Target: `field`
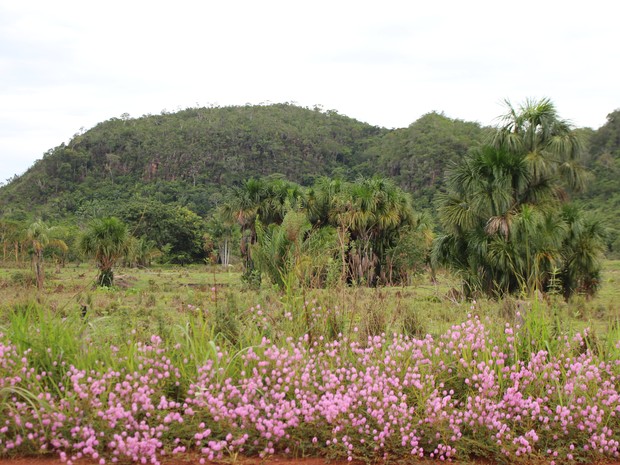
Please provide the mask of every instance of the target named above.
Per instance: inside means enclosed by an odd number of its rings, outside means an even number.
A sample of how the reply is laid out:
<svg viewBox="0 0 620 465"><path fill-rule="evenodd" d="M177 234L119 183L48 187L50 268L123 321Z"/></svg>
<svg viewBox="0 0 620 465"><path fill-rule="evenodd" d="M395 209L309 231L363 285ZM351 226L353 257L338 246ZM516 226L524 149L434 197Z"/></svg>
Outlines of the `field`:
<svg viewBox="0 0 620 465"><path fill-rule="evenodd" d="M617 458L620 451L620 392L617 385L620 374L620 261L607 261L600 295L591 301L578 297L567 303L556 296L466 302L461 299L457 281L449 275L422 276L410 287L309 290L292 287L280 292L265 285L259 290L244 289L238 272L214 267L118 269L115 289L96 289L91 286L97 272L86 263L48 270L44 292L37 293L28 269L5 265L0 270L0 401L0 456L10 457L49 452L68 462L87 458L99 463L133 461L153 464L170 455L193 453L201 460L235 460L243 456L319 457L369 461L403 461L424 458L465 461L482 457L497 462L590 462Z"/></svg>

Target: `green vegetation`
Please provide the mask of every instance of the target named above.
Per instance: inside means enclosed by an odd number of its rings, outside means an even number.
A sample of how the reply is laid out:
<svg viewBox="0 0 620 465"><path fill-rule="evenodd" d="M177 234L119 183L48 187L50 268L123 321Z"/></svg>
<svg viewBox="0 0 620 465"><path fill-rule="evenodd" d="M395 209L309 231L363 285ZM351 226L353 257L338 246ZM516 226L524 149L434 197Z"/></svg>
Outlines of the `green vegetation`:
<svg viewBox="0 0 620 465"><path fill-rule="evenodd" d="M598 258L603 250L603 229L598 221L587 217L574 206L564 205L565 188L576 189L584 185L584 170L580 164L581 146L579 139L567 123L559 118L552 103L548 99L537 102L529 101L517 110L510 106L504 122L487 145L472 152L448 173L448 193L440 200L439 215L445 234L435 243L434 256L439 264L451 266L463 276L466 293L471 296L480 291L493 295L524 293L528 295L535 291L547 292L554 286L567 298L577 291L589 295L595 292L600 279Z"/></svg>
<svg viewBox="0 0 620 465"><path fill-rule="evenodd" d="M482 128L479 124L449 118L442 114L430 113L423 116L406 128L393 130L384 136L377 138L368 151L372 160L377 160L379 172L393 180L404 190L413 194L417 208L425 210L433 210L436 194L442 190L445 170L450 164L460 161L471 149L483 142L490 132L490 128Z"/></svg>
<svg viewBox="0 0 620 465"><path fill-rule="evenodd" d="M527 301L511 298L462 302L452 290L458 281L446 274L416 276L412 287L369 288L346 286L295 291L249 290L241 281L241 271L210 265L117 270L114 288L92 287L91 265L72 265L50 272L37 304L23 292L33 285L21 280L16 265L0 268L0 286L4 295L0 316L2 358L0 384L1 411L7 427L0 432L0 455L41 454L40 446L69 460L106 457L137 461L184 453L227 460L244 454L340 457L377 461L387 452L394 461L412 456L438 457L437 448L460 461L480 457L496 460L541 460L555 457L587 463L614 456L616 449L591 448L591 441L618 424L612 413L619 407L614 380L618 373L620 307L617 293L620 268L618 262L605 262L602 293L594 299ZM405 429L387 428L382 441L372 429L382 430L390 417ZM401 447L403 437L414 438L421 448ZM556 419L558 410L572 416L566 425ZM124 448L122 432L135 439Z"/></svg>
<svg viewBox="0 0 620 465"><path fill-rule="evenodd" d="M53 247L59 250L62 255L66 254L68 247L63 240L51 237L54 231L41 221L36 221L29 226L25 232L25 244L30 250L33 270L38 290L42 290L45 276L44 265L44 250L49 247Z"/></svg>
<svg viewBox="0 0 620 465"><path fill-rule="evenodd" d="M44 257L58 263L83 259L77 241L90 221L114 215L126 224L130 237L123 260L134 266L146 266L154 261L184 265L206 261L226 265L242 261L245 282L258 287L262 276L281 288L312 282L312 286L327 286L339 282L375 285L408 283L428 262L433 232L441 238L434 258L461 271L467 296L478 291L497 294L553 290L566 296L594 292L600 282L597 269L600 251L615 257L617 237L614 164L618 152L616 112L600 130L574 130L558 117L550 101L546 100L510 110L497 130L431 113L405 128L390 131L364 124L333 112L282 105L189 109L172 114L108 120L51 151L24 175L0 189L0 232L4 260L31 261L38 286L42 287ZM43 242L27 237L29 224L52 224L57 246L44 251ZM579 192L585 178L582 163L592 168L598 179L589 191ZM582 215L584 205L593 215ZM573 204L561 206L572 196Z"/></svg>
<svg viewBox="0 0 620 465"><path fill-rule="evenodd" d="M133 118L114 118L99 124L85 133L75 135L67 145L61 145L49 151L24 175L0 190L0 214L18 219L31 215L42 217L46 220L74 216L80 221L87 221L93 217L120 216L116 210L122 203L140 196L166 204L170 203L185 207L203 216L212 211L222 199L222 188L241 184L251 177L260 178L277 173L292 181L303 184L311 183L315 176L331 175L338 171L354 178L363 173L358 165L371 140L388 132L330 111L311 110L287 104L278 105L212 108L192 108L179 112Z"/></svg>
<svg viewBox="0 0 620 465"><path fill-rule="evenodd" d="M0 189L1 292L0 331L0 455L56 451L65 462L84 458L158 463L162 454L194 452L209 460L248 454L322 455L370 461L424 457L454 459L593 461L620 455L614 431L618 430L620 331L620 264L601 257L618 253L617 195L620 136L617 111L600 130L572 130L547 99L510 109L496 130L431 113L404 129L386 131L328 111L283 105L190 109L173 114L108 120L51 151L24 175ZM578 192L587 178L582 161L601 179L587 194Z"/></svg>
<svg viewBox="0 0 620 465"><path fill-rule="evenodd" d="M620 258L620 203L620 110L616 110L607 116L607 123L596 131L590 131L586 133L589 154L588 167L593 172L593 182L589 183L588 189L578 197L577 204L586 211L590 211L598 218L602 220L608 229L606 239L606 255L612 258Z"/></svg>
<svg viewBox="0 0 620 465"><path fill-rule="evenodd" d="M111 287L114 283L114 277L113 268L121 257L127 255L128 247L128 234L126 225L116 218L112 217L93 220L81 238L79 245L84 254L88 256L94 256L99 272L97 283L100 286Z"/></svg>

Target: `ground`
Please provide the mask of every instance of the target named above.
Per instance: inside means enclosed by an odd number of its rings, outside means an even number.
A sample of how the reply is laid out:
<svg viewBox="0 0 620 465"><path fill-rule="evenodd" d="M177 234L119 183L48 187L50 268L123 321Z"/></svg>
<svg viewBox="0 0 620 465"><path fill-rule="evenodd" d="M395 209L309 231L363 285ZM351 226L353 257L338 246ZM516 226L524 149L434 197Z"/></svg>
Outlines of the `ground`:
<svg viewBox="0 0 620 465"><path fill-rule="evenodd" d="M220 462L207 462L207 465L352 465L364 465L364 462L349 462L345 460L328 461L322 458L305 458L299 459L279 457L270 457L266 459L254 458L238 458L235 460L230 459ZM52 455L48 456L27 457L7 458L0 458L0 465L62 465L62 462L55 456ZM199 465L199 457L186 456L182 457L175 456L168 458L162 460L162 465ZM419 462L413 462L422 465L435 465L444 464L447 462L434 461L429 459L425 459ZM495 465L497 462L483 461L475 461L471 462L466 462L467 465ZM96 465L97 461L85 460L80 460L73 463L76 465ZM620 462L601 462L593 465L620 465ZM452 462L453 465L463 464L463 462ZM124 465L129 465L130 462L118 462ZM545 465L537 462L535 465ZM403 462L395 462L400 465ZM408 462L409 465L414 463Z"/></svg>

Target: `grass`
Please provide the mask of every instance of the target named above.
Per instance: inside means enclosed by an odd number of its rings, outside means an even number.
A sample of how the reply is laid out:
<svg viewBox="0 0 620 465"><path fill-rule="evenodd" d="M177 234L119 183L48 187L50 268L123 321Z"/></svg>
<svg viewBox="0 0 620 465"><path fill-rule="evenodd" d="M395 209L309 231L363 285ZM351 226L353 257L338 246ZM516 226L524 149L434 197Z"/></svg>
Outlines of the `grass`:
<svg viewBox="0 0 620 465"><path fill-rule="evenodd" d="M113 290L92 287L96 272L90 264L71 265L55 270L48 270L44 292L37 294L32 285L29 268L17 268L10 264L4 264L0 269L0 308L11 308L17 305L26 305L34 300L61 316L69 316L86 311L91 318L105 318L123 321L121 328L127 327L130 320L140 321L146 334L171 325L184 324L184 316L198 308L208 312L226 314L242 314L257 304L262 305L269 317L277 319L288 312L310 317L304 308L304 302L318 302L321 307L334 310L327 322L342 332L363 327L368 331L400 332L405 329L410 332L437 334L444 332L455 322L463 321L471 310L471 304L460 299L457 280L446 274L439 274L433 283L427 275L419 276L412 286L375 289L355 288L278 292L265 285L259 290L245 289L240 280L240 271L211 266L161 267L149 269L120 269L116 271L116 286ZM557 299L553 302L556 312L565 323L578 330L588 326L601 333L620 317L620 260L605 262L601 289L597 297L591 300L578 296L567 303ZM519 308L526 308L528 303L519 299L507 298L500 302L485 299L477 301L476 310L481 316L500 317L506 320L511 319ZM304 321L301 327L311 330L312 321Z"/></svg>
<svg viewBox="0 0 620 465"><path fill-rule="evenodd" d="M24 331L25 321L18 322L17 317L26 318L35 303L53 315L64 319L62 328L50 327L45 332L60 339L63 334L80 334L80 339L95 344L120 345L129 340L147 341L152 334L158 334L166 340L181 342L198 338L201 344L187 347L197 360L204 360L204 346L209 340L235 351L259 344L263 336L277 343L301 337L335 339L341 336L354 340L376 335L398 333L418 337L443 334L454 324L465 321L471 312L496 324L515 323L533 309L530 301L509 297L499 301L483 299L473 304L460 299L457 279L441 272L433 282L428 275L420 275L412 286L374 289L354 288L276 291L267 285L258 290L246 289L241 282L239 271L215 266L161 267L146 269L120 269L116 271L116 287L111 289L93 287L96 271L88 264L72 265L48 271L44 291L37 294L29 278L30 270L5 264L0 270L0 327L13 326ZM620 329L620 261L605 261L602 287L598 296L590 301L578 295L569 302L556 298L536 306L539 319L549 319L542 327L567 334L589 328L591 340L607 351ZM52 325L52 318L45 317L34 322L34 326ZM548 339L552 334L534 334L540 338ZM54 344L49 338L41 343Z"/></svg>
<svg viewBox="0 0 620 465"><path fill-rule="evenodd" d="M541 371L550 381L541 388L535 379L526 387L524 400L543 391L562 408L574 397L601 406L594 378L588 378L567 395L563 383L572 383L572 377L604 371L616 377L614 361L620 357L620 297L619 293L620 261L607 261L604 268L602 289L592 301L579 296L568 302L553 297L540 302L516 298L470 302L460 300L456 278L439 273L435 282L425 275L419 276L412 286L387 288L289 289L281 293L266 285L257 291L243 287L238 270L201 266L116 270L116 287L109 289L92 287L97 272L88 264L72 265L48 272L43 293L35 292L28 269L5 265L0 268L0 335L14 346L16 367L0 364L7 374L0 381L0 397L13 406L4 412L12 418L34 411L37 419L57 414L64 408L82 408L87 398L96 406L104 398L86 391L68 394L72 382L75 389L92 389L73 380L79 375L105 386L107 396L123 385L123 376L148 381L155 400L162 396L171 403L166 415L179 415L190 397L205 418L218 417L208 406L227 395L231 406L240 399L253 399L258 410L274 383L278 386L294 372L300 377L290 381L296 389L314 375L317 385L307 391L308 396L340 394L358 386L357 374L373 369L368 383L390 372L383 387L404 382L403 373L421 377L425 389L403 391L419 409L437 402L430 418L411 417L429 424L419 428L429 434L451 437L450 427L434 415L435 410L461 422L471 409L487 407L467 405L470 396L484 387L468 384L487 375L487 383L497 383L496 397L511 387L513 373ZM314 435L328 445L326 454L344 455L340 445L359 433L349 427L344 437L329 419L331 431L311 422L294 430L301 449L321 454L324 448L310 441ZM467 427L464 441L430 441L446 459L461 446L463 457L480 454L497 458L503 449L488 441L488 431ZM209 420L217 441L203 447L216 457L220 442L234 455L240 450L227 436L227 427L240 434L244 427L253 430L261 447L245 445L245 450L269 454L275 445L249 426L227 419L225 423ZM169 430L163 413L156 418L166 435L189 447L194 442L188 439L200 428L193 417ZM373 440L378 434L363 430L372 446L356 446L356 458L376 459L382 447L407 455L398 444ZM556 356L592 365L591 371L572 374L569 363L554 361ZM108 434L116 430L85 412L79 424L91 421ZM30 371L26 379L12 377L20 362L23 353ZM348 414L366 422L368 411L357 407ZM509 373L493 362L498 352L503 352L502 364L511 365ZM507 439L527 442L525 426L514 426L521 436ZM36 391L65 399L66 405L52 406L53 400ZM12 451L20 434L8 430ZM279 391L270 395L282 406L278 402L289 399ZM569 445L560 441L558 447L566 459ZM416 361L410 355L419 349L426 354ZM216 396L203 406L202 393ZM540 432L552 449L556 440ZM171 370L170 378L149 378ZM345 383L332 393L329 383ZM413 338L420 342L413 352L410 345ZM591 457L584 449L580 461ZM505 328L514 328L514 337ZM264 413L271 419L274 410ZM465 343L464 334L473 336ZM399 365L389 364L392 357Z"/></svg>

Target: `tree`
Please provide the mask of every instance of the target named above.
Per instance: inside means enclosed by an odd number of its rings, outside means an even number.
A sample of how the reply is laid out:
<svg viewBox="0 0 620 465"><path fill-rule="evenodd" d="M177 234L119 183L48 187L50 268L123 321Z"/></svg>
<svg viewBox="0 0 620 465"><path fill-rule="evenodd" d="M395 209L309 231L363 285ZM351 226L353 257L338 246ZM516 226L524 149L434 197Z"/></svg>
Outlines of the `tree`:
<svg viewBox="0 0 620 465"><path fill-rule="evenodd" d="M16 263L19 262L19 243L22 239L24 229L23 225L16 221L2 219L4 220L0 220L0 240L2 243L2 253L3 261L6 262L8 256L13 253Z"/></svg>
<svg viewBox="0 0 620 465"><path fill-rule="evenodd" d="M449 163L462 159L471 147L477 146L483 142L487 128L483 129L476 123L449 118L442 114L434 112L422 116L408 127L394 130L374 142L368 150L376 160L371 172L376 173L378 168L404 190L415 193L416 209L422 208L427 210L433 207L433 200L443 185L442 176Z"/></svg>
<svg viewBox="0 0 620 465"><path fill-rule="evenodd" d="M137 238L134 236L128 236L127 247L125 255L125 265L132 267L147 267L151 265L153 259L161 257L162 253L156 246L155 242L144 237Z"/></svg>
<svg viewBox="0 0 620 465"><path fill-rule="evenodd" d="M563 288L564 297L567 298L575 292L580 292L588 296L592 295L598 290L600 283L600 274L601 268L599 260L604 249L606 232L601 221L585 214L573 205L566 205L562 210L561 215L566 228L566 233L562 244L561 253L563 265L559 275Z"/></svg>
<svg viewBox="0 0 620 465"><path fill-rule="evenodd" d="M447 174L447 192L442 196L438 212L445 234L437 239L434 245L433 258L435 263L448 265L459 272L463 278L465 290L468 295L481 291L488 294L497 295L547 289L554 271L563 268L562 252L570 226L561 214L561 205L567 201L569 191L582 188L586 174L580 163L581 142L568 123L559 117L552 103L547 98L540 101L528 101L517 110L508 103L508 113L501 118L502 123L485 147L472 151L461 163L454 166ZM577 273L596 274L593 263L588 271L581 269ZM573 293L573 287L564 287L565 295ZM596 255L596 247L590 251Z"/></svg>
<svg viewBox="0 0 620 465"><path fill-rule="evenodd" d="M256 221L260 220L263 225L281 224L287 212L301 205L304 194L302 188L297 184L281 179L257 179L251 178L239 186L234 187L229 193L221 209L221 216L231 222L237 222L241 229L240 250L244 265L244 280L251 280L255 278L255 268L252 256L252 246L257 242Z"/></svg>
<svg viewBox="0 0 620 465"><path fill-rule="evenodd" d="M386 179L378 177L368 179L363 178L353 183L334 197L332 217L336 224L348 231L351 243L348 254L349 268L352 278L355 282L376 285L379 281L386 282L385 268L387 251L395 245L404 229L414 224L414 216L410 196Z"/></svg>
<svg viewBox="0 0 620 465"><path fill-rule="evenodd" d="M605 255L609 258L620 258L620 216L618 212L620 205L620 109L607 115L607 122L596 131L585 132L589 140L589 167L593 172L596 178L596 183L590 183L588 190L580 198L580 204L584 210L595 212L598 218L603 219L607 227Z"/></svg>
<svg viewBox="0 0 620 465"><path fill-rule="evenodd" d="M142 237L151 242L153 246L163 252L160 260L180 264L186 264L192 262L202 261L205 256L203 245L203 237L206 231L206 222L198 215L186 207L172 204L165 204L156 200L148 199L142 199L129 202L119 210L119 216L129 226L136 237Z"/></svg>
<svg viewBox="0 0 620 465"><path fill-rule="evenodd" d="M329 269L338 250L335 228L329 226L313 229L305 213L291 210L284 217L282 224L272 223L266 227L258 220L256 226L258 242L252 247L253 256L257 267L269 277L272 283L282 288L293 283L300 283L310 287L322 287L325 283Z"/></svg>
<svg viewBox="0 0 620 465"><path fill-rule="evenodd" d="M207 232L213 243L213 249L218 255L218 261L223 267L227 267L230 265L231 257L231 249L233 241L239 241L239 228L236 222L234 223L223 218L220 212L216 212L209 220L207 224Z"/></svg>
<svg viewBox="0 0 620 465"><path fill-rule="evenodd" d="M44 265L44 251L47 246L54 246L66 252L68 248L64 241L50 237L54 229L49 227L43 222L39 220L31 224L26 231L26 243L30 250L33 270L38 290L43 290L45 276Z"/></svg>
<svg viewBox="0 0 620 465"><path fill-rule="evenodd" d="M99 271L99 275L96 283L100 286L112 287L114 280L113 268L118 260L126 253L127 249L129 236L126 225L117 218L113 217L108 218L96 219L92 221L80 239L80 248L87 255L94 257Z"/></svg>
<svg viewBox="0 0 620 465"><path fill-rule="evenodd" d="M402 258L402 249L397 253L395 248L411 230L417 228L417 220L412 207L410 196L389 180L379 177L361 178L354 182L348 182L323 178L318 180L307 194L305 203L309 218L315 227L329 225L336 228L342 265L341 278L345 281L375 285L382 283L391 284L406 279L404 268L399 268L403 273L394 273L393 260L397 254Z"/></svg>

